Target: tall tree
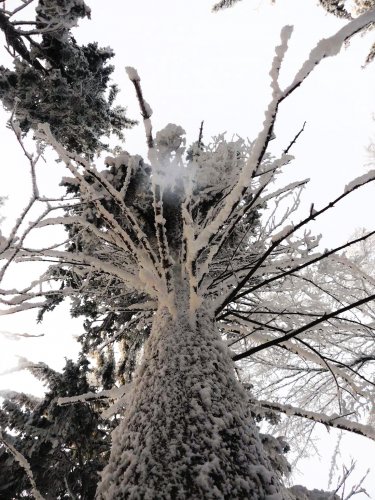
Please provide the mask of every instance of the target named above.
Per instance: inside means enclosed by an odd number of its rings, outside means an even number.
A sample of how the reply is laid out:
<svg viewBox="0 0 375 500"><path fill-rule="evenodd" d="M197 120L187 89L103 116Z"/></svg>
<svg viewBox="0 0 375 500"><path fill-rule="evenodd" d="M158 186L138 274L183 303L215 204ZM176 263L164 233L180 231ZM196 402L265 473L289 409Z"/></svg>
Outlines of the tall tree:
<svg viewBox="0 0 375 500"><path fill-rule="evenodd" d="M201 139L191 149L185 162L184 129L171 124L153 136L151 124L151 109L143 97L139 76L132 67L127 72L134 85L144 120L150 163L125 152L106 159L107 168L100 171L84 156L72 151L55 136L47 124L39 125L38 139L52 146L72 176L63 180L71 192L58 202L39 195L36 167L38 157L27 153L32 174L33 196L2 248L3 266L1 278L15 261L42 260L57 262L57 266L23 290L2 290L2 301L10 312L46 305L44 298L75 297L77 309L109 323L103 329L90 326L87 338L94 338L88 348L101 352L118 339L126 343L138 333L142 340L148 337L140 361L135 357L124 371L123 386L111 388L116 355L110 348L100 373L106 396L117 401L106 411L106 416L121 415L121 421L113 434L111 453L96 498L160 498L160 491L165 498L309 498L309 493L284 488L280 475L282 446L260 436L252 417L258 404L268 412L267 401L254 401L238 383L233 363L251 357L255 366L261 362L258 353L271 352L268 363L286 363L282 369L305 375L310 386L306 402L321 388L330 390L311 401L317 413L339 405L339 415L321 415L321 421L371 435L373 430L346 418L342 392L349 392L352 398L369 396L374 384L366 376L367 363L354 357L372 349L372 326L362 318L375 296L368 273L335 255L339 248L321 253L316 250L317 240L305 228L343 198L375 178L374 170L354 180L326 206L313 208L298 223L289 223L305 181L295 182L273 191L271 182L292 159L289 153L294 140L277 159L268 153L278 109L323 58L336 54L348 38L375 20L374 13L366 14L351 22L331 38L321 41L286 88L279 88L278 73L292 30L285 28L273 62L271 74L272 98L266 113L263 127L253 143L227 142L220 136L212 146L203 146ZM68 227L68 242L41 248L29 248L26 240L31 231L57 223ZM298 193L285 212L260 222L260 211ZM343 286L328 281L320 265L344 274ZM43 206L40 216L30 225L22 225L34 205ZM318 387L303 370L305 361L317 366ZM280 410L316 417L308 408L280 406ZM60 404L76 403L93 397L89 394L59 400ZM345 335L350 326L356 345L348 354ZM52 278L64 287L48 292L44 286ZM330 343L339 330L340 340L339 356ZM11 123L21 144L20 128L16 115ZM295 282L307 283L300 295L295 294ZM314 297L315 288L326 298L322 304ZM346 284L353 280L362 285L348 290ZM225 342L236 343L236 352L229 351ZM288 353L282 360L275 357L277 351ZM351 310L361 315L360 320L348 315ZM332 395L332 387L339 379L337 391Z"/></svg>

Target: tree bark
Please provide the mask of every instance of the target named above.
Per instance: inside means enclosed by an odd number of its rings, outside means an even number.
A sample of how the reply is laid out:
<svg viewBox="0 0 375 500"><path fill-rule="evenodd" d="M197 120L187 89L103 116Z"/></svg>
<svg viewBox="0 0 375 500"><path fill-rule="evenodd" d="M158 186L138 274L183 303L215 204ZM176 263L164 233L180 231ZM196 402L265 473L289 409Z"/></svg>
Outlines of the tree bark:
<svg viewBox="0 0 375 500"><path fill-rule="evenodd" d="M246 395L235 378L231 359L228 350L219 338L209 314L203 308L197 315L194 328L182 306L174 319L164 307L156 313L151 335L145 348L143 359L135 379L133 392L121 423L113 434L112 450L109 463L102 473L102 480L97 493L97 499L194 499L265 499L272 500L289 498L272 469L261 444L256 426L249 415Z"/></svg>

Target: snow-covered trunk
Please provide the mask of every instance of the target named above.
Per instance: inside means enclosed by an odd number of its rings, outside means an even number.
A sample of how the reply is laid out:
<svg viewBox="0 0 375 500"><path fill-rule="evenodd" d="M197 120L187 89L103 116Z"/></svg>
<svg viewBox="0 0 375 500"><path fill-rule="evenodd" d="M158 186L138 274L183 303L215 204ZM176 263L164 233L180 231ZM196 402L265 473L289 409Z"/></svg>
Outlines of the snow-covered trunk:
<svg viewBox="0 0 375 500"><path fill-rule="evenodd" d="M97 495L97 499L223 499L265 499L274 500L284 498L283 494L278 495L282 490L265 455L254 423L248 413L246 396L235 378L229 352L216 333L211 316L203 309L198 312L196 326L192 327L185 307L182 290L177 315L174 319L166 308L159 309L155 316L152 332L145 349L143 361L135 378L133 391L122 422L113 434L113 444L109 463L104 471Z"/></svg>

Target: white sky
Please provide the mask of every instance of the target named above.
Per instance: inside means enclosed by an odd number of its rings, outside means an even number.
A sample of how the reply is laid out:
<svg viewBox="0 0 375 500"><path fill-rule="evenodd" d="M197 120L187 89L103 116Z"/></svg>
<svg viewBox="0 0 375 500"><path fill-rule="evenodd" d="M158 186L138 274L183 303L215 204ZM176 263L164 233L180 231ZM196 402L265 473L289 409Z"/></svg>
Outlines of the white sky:
<svg viewBox="0 0 375 500"><path fill-rule="evenodd" d="M281 27L292 23L295 27L282 74L285 85L299 68L316 41L335 32L343 23L316 6L315 0L278 0L273 7L265 0L245 0L233 8L214 15L209 11L214 0L145 0L109 2L89 0L93 20L83 21L74 34L79 42L98 41L99 45L112 47L116 51L114 80L122 90L118 101L128 107L128 116L139 119L139 113L132 86L125 75L124 66L136 66L141 77L145 97L153 109L153 125L155 131L171 122L183 126L187 133L187 144L197 139L200 122L205 119L204 141L221 132L253 138L260 128L270 94L268 74ZM357 36L348 49L335 58L324 61L295 94L282 105L276 127L275 153L283 150L306 120L306 129L292 152L297 158L285 173L284 182L310 177L311 181L305 191L303 209L307 210L312 201L318 207L336 196L351 179L364 173L369 159L366 149L375 133L372 115L375 111L375 64L365 69L360 69L373 39L373 34L363 40ZM34 324L35 313L23 313L15 317L0 317L0 330L47 334L42 338L12 342L1 337L0 372L16 364L16 353L34 361L45 361L60 370L65 357L75 356L77 349L70 337L81 332L80 321L69 320L66 305L55 313L48 315L42 325ZM326 247L345 241L357 227L374 228L374 185L355 193L312 229L323 234L323 243ZM27 201L30 189L28 182L27 165L11 133L4 129L7 115L1 111L2 132L0 138L3 173L0 186L0 194L10 198L2 213L10 220ZM326 487L330 455L325 450L333 444L324 431L324 444L319 448L329 461L316 459L303 466L304 477L295 479L311 487ZM360 472L369 466L375 455L375 445L364 439L345 436L345 462L351 454L358 460ZM0 377L0 388L16 388L26 391L42 390L26 373ZM126 133L126 149L132 154L145 152L144 130L139 126ZM47 189L60 174L59 167L45 164L40 171ZM371 497L375 498L375 474L366 482ZM17 280L21 277L13 274L12 279Z"/></svg>

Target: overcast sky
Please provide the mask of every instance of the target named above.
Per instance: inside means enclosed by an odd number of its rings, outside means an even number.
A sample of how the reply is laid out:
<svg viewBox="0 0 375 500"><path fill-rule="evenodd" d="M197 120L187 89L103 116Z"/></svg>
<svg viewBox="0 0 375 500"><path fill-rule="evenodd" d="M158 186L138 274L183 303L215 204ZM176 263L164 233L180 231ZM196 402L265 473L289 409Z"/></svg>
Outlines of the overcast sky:
<svg viewBox="0 0 375 500"><path fill-rule="evenodd" d="M227 131L228 138L235 134L252 139L259 131L270 94L268 74L282 25L292 24L295 28L282 72L282 81L286 86L319 38L333 34L343 23L317 7L314 0L278 0L273 7L267 0L245 0L233 8L217 14L211 14L212 0L127 0L117 1L89 0L93 20L82 22L74 34L79 42L97 41L101 46L110 46L116 51L114 80L120 87L119 103L128 107L128 117L140 119L132 85L127 79L124 69L128 65L136 67L141 77L145 97L153 109L153 125L155 131L171 122L181 125L187 131L187 144L197 139L200 122L204 120L204 142L208 143L211 136ZM339 56L324 61L295 94L281 106L273 147L276 154L284 149L306 120L306 128L292 152L297 158L285 173L285 182L310 177L311 181L305 191L301 209L307 210L312 201L317 207L338 195L348 181L366 172L370 159L367 148L375 134L373 117L374 104L375 64L365 69L361 68L374 36L358 37ZM48 315L42 325L34 324L35 313L24 313L16 317L0 317L0 330L47 334L43 338L16 342L3 339L0 354L0 372L16 364L16 353L35 361L46 361L58 369L62 367L65 357L74 356L78 349L70 339L81 332L80 321L70 321L65 306L55 314ZM345 241L357 227L374 228L374 186L370 185L349 197L344 204L310 229L323 233L323 243L326 247ZM27 179L27 165L10 131L4 130L7 115L1 110L1 143L3 175L0 186L0 194L10 197L2 213L10 220L28 199L30 188ZM348 451L361 461L358 469L362 469L375 457L375 447L364 439L346 437ZM0 388L13 387L27 391L42 390L27 374L0 376ZM126 133L126 143L123 147L131 153L146 154L143 128L139 126ZM304 467L305 481L311 486L326 487L327 462L323 460L321 469L315 462L313 476ZM44 165L41 172L47 190L62 174L61 166ZM368 483L375 499L375 475Z"/></svg>

